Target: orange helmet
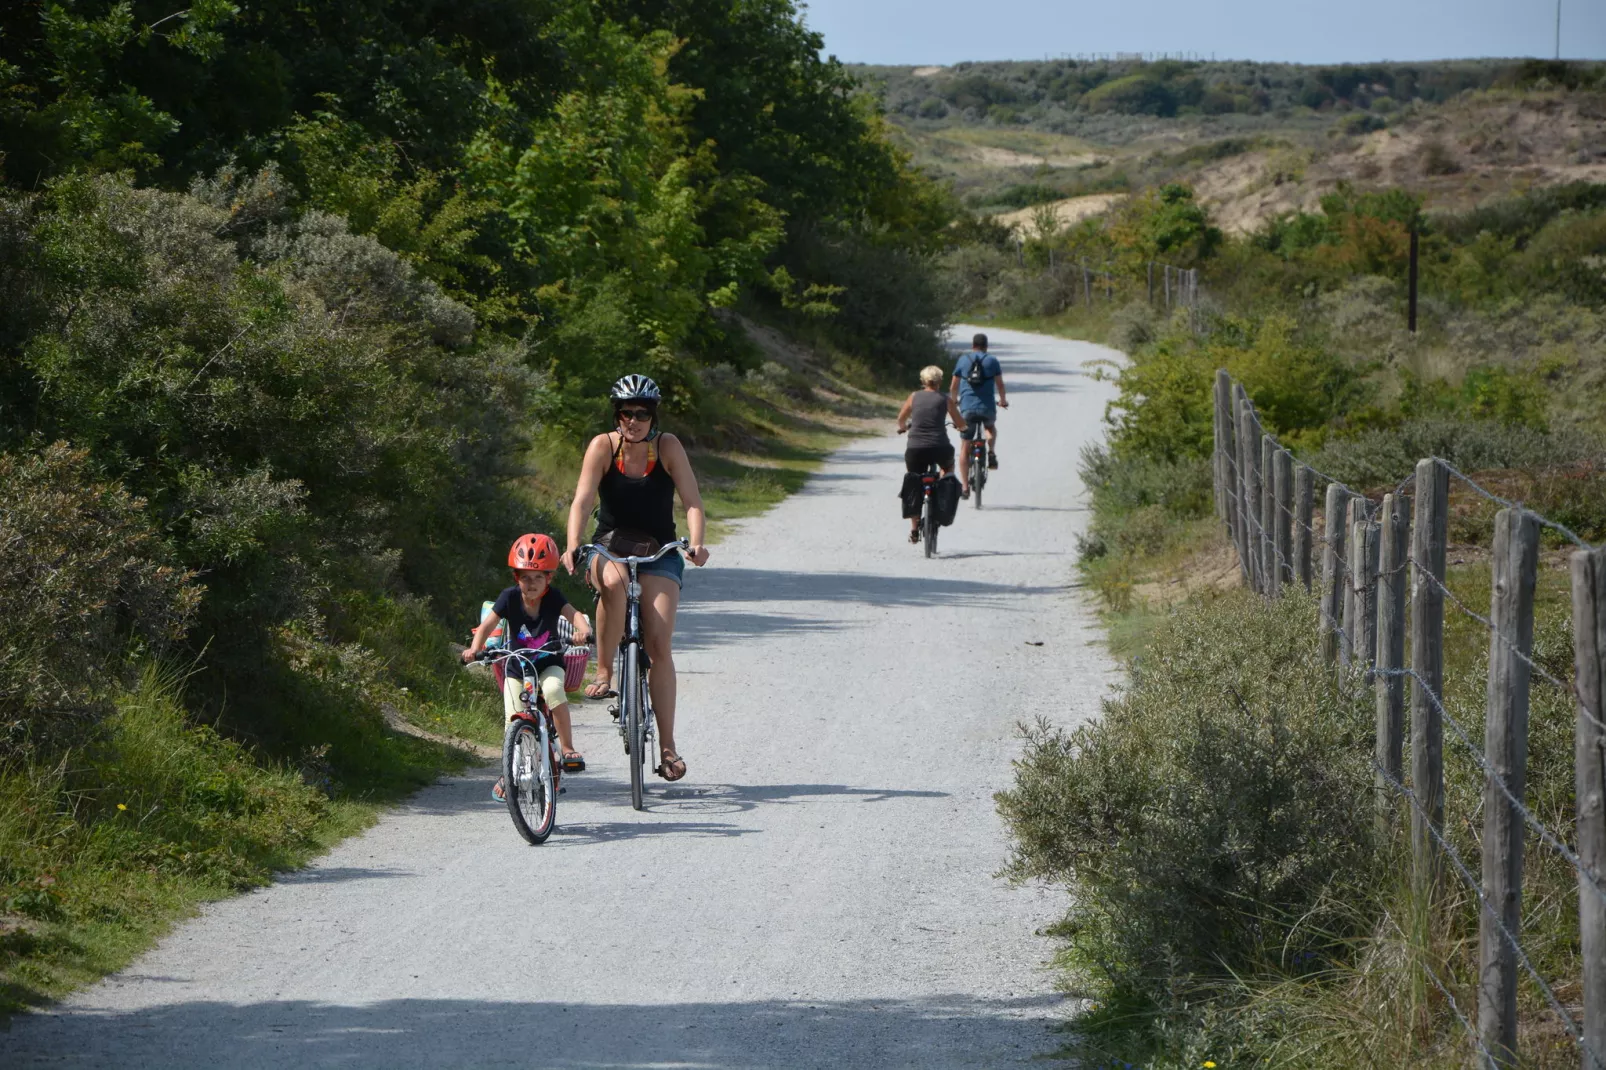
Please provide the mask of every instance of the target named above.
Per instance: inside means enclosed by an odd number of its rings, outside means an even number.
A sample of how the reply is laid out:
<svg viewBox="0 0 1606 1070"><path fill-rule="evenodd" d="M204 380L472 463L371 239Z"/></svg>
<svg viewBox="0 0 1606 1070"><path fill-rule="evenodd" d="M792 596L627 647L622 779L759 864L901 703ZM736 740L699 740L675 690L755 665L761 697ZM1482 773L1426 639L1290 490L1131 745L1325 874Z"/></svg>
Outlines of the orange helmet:
<svg viewBox="0 0 1606 1070"><path fill-rule="evenodd" d="M555 541L547 535L531 533L520 536L511 547L508 556L508 564L512 569L549 571L558 568L560 554Z"/></svg>

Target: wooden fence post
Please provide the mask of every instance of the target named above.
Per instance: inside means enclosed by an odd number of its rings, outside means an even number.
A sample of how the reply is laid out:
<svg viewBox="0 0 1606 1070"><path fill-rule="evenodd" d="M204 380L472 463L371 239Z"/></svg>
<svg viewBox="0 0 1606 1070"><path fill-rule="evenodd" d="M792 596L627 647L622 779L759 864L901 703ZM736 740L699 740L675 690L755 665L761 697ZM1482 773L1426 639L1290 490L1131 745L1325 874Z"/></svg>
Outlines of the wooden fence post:
<svg viewBox="0 0 1606 1070"><path fill-rule="evenodd" d="M1485 731L1485 759L1490 771L1485 778L1482 848L1482 878L1485 907L1479 914L1479 1034L1485 1046L1501 1067L1517 1066L1517 955L1512 943L1520 931L1524 820L1493 779L1500 776L1510 794L1521 800L1525 794L1530 671L1539 528L1536 518L1518 509L1501 509L1495 519L1492 558L1491 629Z"/></svg>
<svg viewBox="0 0 1606 1070"><path fill-rule="evenodd" d="M1326 490L1324 517L1323 575L1321 626L1324 661L1331 667L1339 661L1341 650L1339 629L1342 624L1345 585L1342 565L1345 560L1347 500L1348 492L1337 483L1329 483Z"/></svg>
<svg viewBox="0 0 1606 1070"><path fill-rule="evenodd" d="M1378 560L1376 635L1376 760L1386 774L1379 773L1377 781L1377 803L1380 820L1389 821L1395 809L1395 784L1403 784L1403 740L1404 678L1398 673L1404 666L1405 593L1407 520L1404 504L1396 494L1389 494L1384 497L1379 516L1380 538Z"/></svg>
<svg viewBox="0 0 1606 1070"><path fill-rule="evenodd" d="M1293 554L1295 569L1295 579L1308 594L1312 588L1313 496L1314 472L1307 466L1302 464L1297 467L1295 477L1295 516L1293 530Z"/></svg>
<svg viewBox="0 0 1606 1070"><path fill-rule="evenodd" d="M1606 734L1601 727L1606 696L1606 550L1574 552L1571 563L1576 682L1575 689L1578 701L1575 736L1576 808L1576 843L1583 870L1579 876L1579 909L1583 982L1582 1025L1585 1047L1581 1062L1582 1070L1604 1070L1592 1052L1606 1057L1606 904L1601 897L1606 885L1601 876L1606 870Z"/></svg>
<svg viewBox="0 0 1606 1070"><path fill-rule="evenodd" d="M1359 572L1355 564L1358 525L1364 523L1366 500L1358 496L1352 496L1347 499L1344 526L1345 530L1344 593L1342 608L1342 629L1340 639L1340 663L1346 666L1352 665L1357 655L1357 631L1356 582ZM1364 540L1360 541L1364 552Z"/></svg>
<svg viewBox="0 0 1606 1070"><path fill-rule="evenodd" d="M1292 456L1286 449L1278 448L1275 454L1275 526L1276 574L1279 580L1278 589L1294 581L1292 534L1294 514L1293 501L1293 471Z"/></svg>
<svg viewBox="0 0 1606 1070"><path fill-rule="evenodd" d="M1239 551L1247 583L1252 590L1260 591L1259 568L1259 527L1260 507L1259 442L1253 409L1243 388L1240 384L1237 388L1239 465L1242 488L1240 506L1243 523L1243 541Z"/></svg>
<svg viewBox="0 0 1606 1070"><path fill-rule="evenodd" d="M1214 441L1215 451L1213 461L1216 512L1218 519L1227 524L1229 531L1233 528L1231 516L1231 494L1229 487L1230 468L1227 463L1232 436L1230 409L1230 377L1224 368L1216 372L1214 392Z"/></svg>
<svg viewBox="0 0 1606 1070"><path fill-rule="evenodd" d="M1260 436L1261 458L1260 470L1262 483L1260 524L1261 530L1260 557L1261 593L1269 598L1280 594L1280 569L1275 555L1276 547L1275 537L1277 518L1277 504L1275 476L1277 444L1272 436L1262 431Z"/></svg>
<svg viewBox="0 0 1606 1070"><path fill-rule="evenodd" d="M1442 583L1445 575L1448 514L1449 472L1430 457L1416 464L1411 553L1411 664L1414 674L1411 691L1411 789L1419 806L1412 808L1413 886L1419 896L1429 896L1441 878L1442 857L1435 835L1443 829L1443 726L1435 698L1442 694L1443 666L1443 593L1435 583Z"/></svg>

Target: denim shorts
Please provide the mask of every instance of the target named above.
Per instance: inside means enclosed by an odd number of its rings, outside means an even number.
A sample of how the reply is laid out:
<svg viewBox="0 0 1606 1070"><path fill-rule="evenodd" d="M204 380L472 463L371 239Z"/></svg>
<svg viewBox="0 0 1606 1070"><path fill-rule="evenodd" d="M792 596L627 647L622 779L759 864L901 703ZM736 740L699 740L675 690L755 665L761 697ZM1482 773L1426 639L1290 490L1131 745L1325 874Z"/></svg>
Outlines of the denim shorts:
<svg viewBox="0 0 1606 1070"><path fill-rule="evenodd" d="M637 570L638 576L654 576L672 579L678 587L683 587L683 576L685 569L685 563L680 551L675 550L654 562L639 565Z"/></svg>

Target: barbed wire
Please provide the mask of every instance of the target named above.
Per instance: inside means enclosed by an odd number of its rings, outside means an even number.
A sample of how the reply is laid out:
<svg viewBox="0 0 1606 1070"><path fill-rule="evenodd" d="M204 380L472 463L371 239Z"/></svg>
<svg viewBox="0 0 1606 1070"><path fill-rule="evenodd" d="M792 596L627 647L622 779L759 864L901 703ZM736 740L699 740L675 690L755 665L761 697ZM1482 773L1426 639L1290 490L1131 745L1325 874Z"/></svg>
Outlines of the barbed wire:
<svg viewBox="0 0 1606 1070"><path fill-rule="evenodd" d="M1481 888L1481 883L1472 876L1456 848L1444 837L1413 792L1374 759L1374 770L1405 797L1423 820L1424 825L1478 901L1482 910L1486 912L1574 1041L1599 1065L1604 1061L1585 1040L1577 1023L1555 995L1551 987L1537 971L1516 936L1512 934Z"/></svg>
<svg viewBox="0 0 1606 1070"><path fill-rule="evenodd" d="M1596 549L1567 527L1540 514L1520 503L1514 502L1495 494L1483 487L1442 458L1434 456L1433 460L1453 476L1483 497L1506 507L1511 508L1536 519L1541 525L1560 532L1581 549L1590 550Z"/></svg>
<svg viewBox="0 0 1606 1070"><path fill-rule="evenodd" d="M1444 723L1448 724L1480 768L1496 785L1509 802L1521 813L1525 821L1542 840L1570 864L1602 901L1606 905L1606 890L1600 886L1599 879L1557 835L1517 797L1504 776L1493 768L1462 725L1448 710L1432 685L1413 668L1373 669L1374 675L1410 678L1420 684Z"/></svg>
<svg viewBox="0 0 1606 1070"><path fill-rule="evenodd" d="M1427 568L1413 557L1407 558L1421 575L1425 576L1430 584L1446 596L1460 612L1482 624L1521 661L1544 680L1572 695L1577 703L1579 712L1589 723L1606 733L1606 723L1585 705L1572 684L1562 680L1536 661L1487 617L1470 608Z"/></svg>
<svg viewBox="0 0 1606 1070"><path fill-rule="evenodd" d="M1468 1018L1461 1010L1454 997L1445 984L1441 981L1423 956L1417 956L1417 962L1432 983L1445 998L1451 1010L1462 1026L1472 1038L1476 1046L1491 1066L1498 1066L1497 1062Z"/></svg>

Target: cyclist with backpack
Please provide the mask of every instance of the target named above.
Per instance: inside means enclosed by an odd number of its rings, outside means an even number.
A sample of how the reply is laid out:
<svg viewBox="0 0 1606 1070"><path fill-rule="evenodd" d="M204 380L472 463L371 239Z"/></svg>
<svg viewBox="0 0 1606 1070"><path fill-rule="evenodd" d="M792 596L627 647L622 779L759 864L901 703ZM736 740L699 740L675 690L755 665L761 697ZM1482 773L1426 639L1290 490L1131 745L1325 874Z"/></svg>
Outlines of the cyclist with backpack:
<svg viewBox="0 0 1606 1070"><path fill-rule="evenodd" d="M996 446L997 437L996 424L997 407L1008 408L1007 394L999 361L987 352L988 340L986 334L978 333L973 336L973 348L957 361L950 386L950 396L957 402L959 411L971 428L964 434L965 441L970 441L985 429L988 446L988 469L997 469ZM969 498L969 450L961 449L958 456L959 480L964 489L963 496Z"/></svg>
<svg viewBox="0 0 1606 1070"><path fill-rule="evenodd" d="M910 394L898 413L898 434L909 433L906 448L906 472L917 476L923 474L929 465L936 464L944 476L950 475L954 466L955 448L947 434L946 423L950 418L957 429L964 433L966 424L954 399L941 392L943 370L940 366L932 365L920 370L921 389ZM918 511L911 519L910 543L917 544L921 541Z"/></svg>

